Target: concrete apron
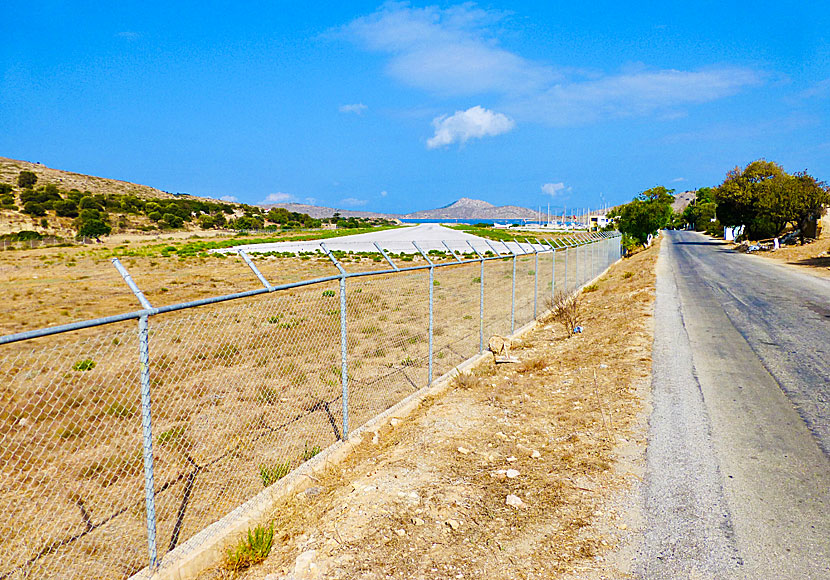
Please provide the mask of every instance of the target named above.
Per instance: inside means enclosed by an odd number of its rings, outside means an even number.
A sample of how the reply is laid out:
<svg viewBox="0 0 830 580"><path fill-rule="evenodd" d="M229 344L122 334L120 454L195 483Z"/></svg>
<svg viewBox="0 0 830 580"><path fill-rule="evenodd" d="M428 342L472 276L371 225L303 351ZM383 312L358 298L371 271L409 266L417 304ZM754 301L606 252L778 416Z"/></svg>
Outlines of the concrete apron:
<svg viewBox="0 0 830 580"><path fill-rule="evenodd" d="M279 502L310 487L315 476L344 461L363 441L365 437L389 432L410 415L428 398L440 396L448 390L457 374L470 371L492 354L486 351L461 363L437 379L432 384L413 393L360 427L351 431L347 440L335 443L217 521L205 528L164 556L156 570L152 572L147 566L128 580L189 580L205 570L223 561L228 550L250 529L267 523ZM509 335L510 340L519 338L537 327L539 321L533 320ZM599 280L621 257L596 276L575 290L575 294ZM540 318L545 316L546 312L541 313Z"/></svg>

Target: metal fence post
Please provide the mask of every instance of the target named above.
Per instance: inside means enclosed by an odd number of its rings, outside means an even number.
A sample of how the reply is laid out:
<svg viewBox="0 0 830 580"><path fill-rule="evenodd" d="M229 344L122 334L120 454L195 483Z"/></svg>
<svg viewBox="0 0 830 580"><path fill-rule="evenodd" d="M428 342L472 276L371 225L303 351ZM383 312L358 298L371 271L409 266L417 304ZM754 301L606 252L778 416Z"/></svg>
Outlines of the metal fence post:
<svg viewBox="0 0 830 580"><path fill-rule="evenodd" d="M511 334L513 334L515 330L515 313L516 291L516 277L517 255L516 253L512 251L506 243L502 242L505 247L510 251L513 256L512 263L513 267L512 274L512 282L511 305Z"/></svg>
<svg viewBox="0 0 830 580"><path fill-rule="evenodd" d="M153 438L152 433L151 400L149 365L149 314L142 314L138 320L139 348L139 369L141 400L142 448L144 471L145 507L149 566L150 570L155 570L158 566L156 539L156 519L154 477L154 459L152 447ZM152 306L135 283L128 272L117 258L113 258L112 262L130 289L137 298L143 308L151 310Z"/></svg>
<svg viewBox="0 0 830 580"><path fill-rule="evenodd" d="M537 310L538 288L538 252L532 242L528 242L533 250L535 259L534 276L534 320L538 318Z"/></svg>
<svg viewBox="0 0 830 580"><path fill-rule="evenodd" d="M434 264L428 256L415 241L413 244L429 265L429 310L428 333L428 385L432 385L433 373L433 349L434 329L433 325L434 317Z"/></svg>
<svg viewBox="0 0 830 580"><path fill-rule="evenodd" d="M468 244L479 257L480 263L480 297L479 320L479 325L480 343L479 354L483 353L484 335L484 262L485 260L483 255L474 247L469 240Z"/></svg>
<svg viewBox="0 0 830 580"><path fill-rule="evenodd" d="M346 271L322 241L320 246L336 267L340 273L339 283L340 301L341 359L342 408L342 432L341 439L345 441L347 439L349 431L348 396L348 368L347 345L347 307L346 284Z"/></svg>

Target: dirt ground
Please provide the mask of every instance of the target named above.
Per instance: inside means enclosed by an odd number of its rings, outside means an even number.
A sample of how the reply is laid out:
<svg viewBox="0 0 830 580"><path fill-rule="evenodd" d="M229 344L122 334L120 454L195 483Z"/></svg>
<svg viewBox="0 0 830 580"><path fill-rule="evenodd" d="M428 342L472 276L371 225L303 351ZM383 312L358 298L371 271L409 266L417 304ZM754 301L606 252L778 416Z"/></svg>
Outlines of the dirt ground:
<svg viewBox="0 0 830 580"><path fill-rule="evenodd" d="M628 574L625 552L633 532L627 496L641 474L645 437L644 407L650 374L655 271L657 245L615 266L593 288L582 294L585 332L566 339L563 329L549 320L527 334L512 349L521 363L495 366L491 361L456 379L452 389L442 397L426 401L412 416L388 432L365 437L357 452L313 483L312 487L281 504L274 512L275 542L267 561L239 575L242 579L333 578L624 578ZM202 580L234 577L226 568L205 571Z"/></svg>
<svg viewBox="0 0 830 580"><path fill-rule="evenodd" d="M830 235L823 235L820 239L808 244L802 245L785 246L774 252L760 252L756 254L765 258L781 262L794 267L806 273L825 278L830 278Z"/></svg>

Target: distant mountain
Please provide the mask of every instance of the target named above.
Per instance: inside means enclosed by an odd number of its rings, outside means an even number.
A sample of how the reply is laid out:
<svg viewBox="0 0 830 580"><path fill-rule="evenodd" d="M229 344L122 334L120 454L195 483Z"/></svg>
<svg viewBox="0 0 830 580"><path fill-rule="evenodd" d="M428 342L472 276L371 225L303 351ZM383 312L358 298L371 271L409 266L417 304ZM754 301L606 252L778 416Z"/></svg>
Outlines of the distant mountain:
<svg viewBox="0 0 830 580"><path fill-rule="evenodd" d="M398 214L387 214L361 210L348 210L329 207L294 203L285 203L265 204L261 207L281 207L293 212L304 213L316 218L331 217L336 211L343 217L362 217L394 219L443 219L452 220L461 219L465 220L486 219L537 219L538 215L536 211L518 206L497 206L485 201L463 197L453 203L437 209L424 210L402 215Z"/></svg>
<svg viewBox="0 0 830 580"><path fill-rule="evenodd" d="M462 198L453 203L437 209L419 211L401 216L406 219L463 219L467 220L482 219L538 219L538 213L530 209L512 205L504 206L496 206L485 201L467 198Z"/></svg>

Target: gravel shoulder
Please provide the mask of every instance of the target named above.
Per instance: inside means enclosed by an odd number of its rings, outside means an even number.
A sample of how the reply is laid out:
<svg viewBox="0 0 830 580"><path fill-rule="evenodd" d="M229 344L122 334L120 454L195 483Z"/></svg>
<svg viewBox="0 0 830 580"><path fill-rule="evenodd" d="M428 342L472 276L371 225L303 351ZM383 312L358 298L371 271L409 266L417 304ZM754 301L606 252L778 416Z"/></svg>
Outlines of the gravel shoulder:
<svg viewBox="0 0 830 580"><path fill-rule="evenodd" d="M490 362L457 379L448 394L426 402L406 420L365 437L354 455L315 481L314 485L274 510L275 544L267 561L239 575L243 579L336 578L630 578L632 544L640 534L636 511L628 509L642 475L645 443L644 400L651 371L652 313L657 249L653 248L613 267L590 292L584 293L585 333L569 338L550 322L540 324L514 344L513 353L521 363L496 366ZM231 578L232 572L219 568L205 572L202 579Z"/></svg>

